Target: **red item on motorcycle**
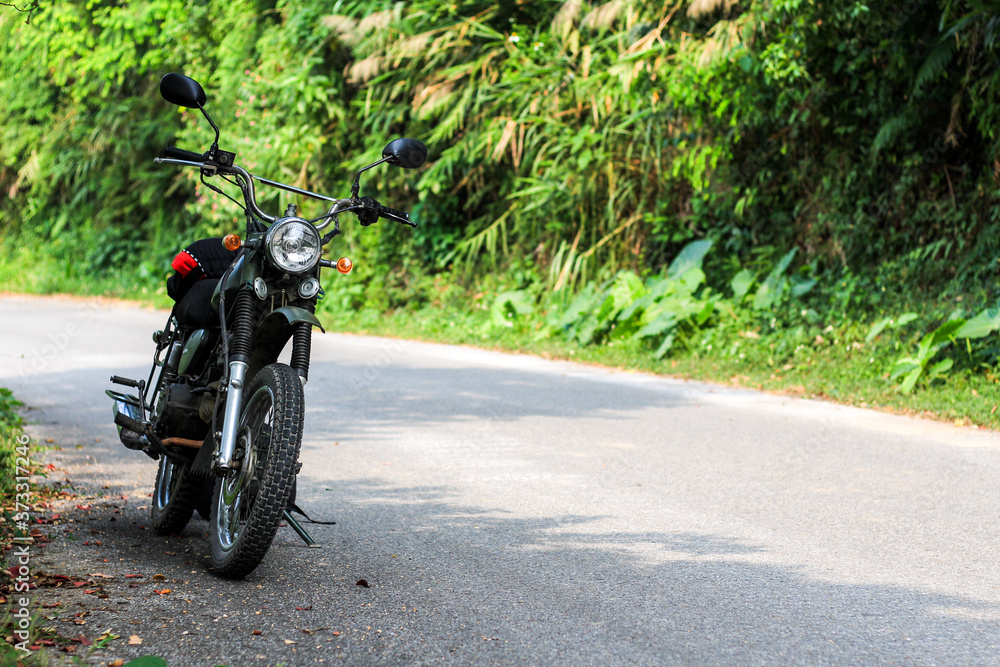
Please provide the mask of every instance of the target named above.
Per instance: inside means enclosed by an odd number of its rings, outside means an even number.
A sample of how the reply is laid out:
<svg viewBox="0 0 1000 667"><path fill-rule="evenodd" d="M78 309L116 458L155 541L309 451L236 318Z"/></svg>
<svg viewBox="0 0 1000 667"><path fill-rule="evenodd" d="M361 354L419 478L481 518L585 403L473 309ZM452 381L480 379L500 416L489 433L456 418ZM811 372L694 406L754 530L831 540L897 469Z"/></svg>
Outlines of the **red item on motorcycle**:
<svg viewBox="0 0 1000 667"><path fill-rule="evenodd" d="M171 265L175 272L167 281L168 295L176 302L181 301L195 283L206 278L220 278L238 255L238 251L227 250L222 244L222 238L208 238L194 242L176 255Z"/></svg>

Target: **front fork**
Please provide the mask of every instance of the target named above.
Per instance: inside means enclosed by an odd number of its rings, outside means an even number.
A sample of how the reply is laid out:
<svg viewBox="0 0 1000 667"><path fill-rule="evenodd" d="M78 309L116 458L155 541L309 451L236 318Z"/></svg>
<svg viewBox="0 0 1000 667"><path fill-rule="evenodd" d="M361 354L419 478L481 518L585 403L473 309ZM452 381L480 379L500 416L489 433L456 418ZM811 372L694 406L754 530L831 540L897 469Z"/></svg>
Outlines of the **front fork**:
<svg viewBox="0 0 1000 667"><path fill-rule="evenodd" d="M225 409L218 453L213 463L214 472L219 475L227 474L234 469L233 460L235 453L239 420L240 409L251 347L251 334L254 322L254 306L251 294L248 290L243 290L239 293L234 311L234 330L231 359L229 369ZM298 374L303 384L307 381L311 351L312 323L299 321L293 325L291 366ZM315 302L305 303L305 309L310 313L314 312Z"/></svg>
<svg viewBox="0 0 1000 667"><path fill-rule="evenodd" d="M229 381L227 389L226 403L219 450L212 467L220 474L226 474L233 469L232 463L235 449L238 426L239 414L246 371L248 367L247 363L240 361L231 361L229 371Z"/></svg>
<svg viewBox="0 0 1000 667"><path fill-rule="evenodd" d="M223 475L232 471L236 444L242 395L250 356L256 308L252 291L244 288L239 291L233 308L232 329L233 333L229 347L229 366L228 381L225 387L226 395L226 404L218 453L213 463L214 472L218 475ZM228 332L223 330L222 335L226 336Z"/></svg>

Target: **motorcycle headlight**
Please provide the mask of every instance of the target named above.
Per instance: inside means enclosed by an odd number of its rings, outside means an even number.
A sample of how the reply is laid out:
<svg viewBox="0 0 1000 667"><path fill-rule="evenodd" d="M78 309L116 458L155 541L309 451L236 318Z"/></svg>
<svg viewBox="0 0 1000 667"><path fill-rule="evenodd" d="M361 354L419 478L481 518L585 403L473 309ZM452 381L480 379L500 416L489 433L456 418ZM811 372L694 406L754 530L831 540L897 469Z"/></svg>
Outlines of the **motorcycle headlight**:
<svg viewBox="0 0 1000 667"><path fill-rule="evenodd" d="M271 225L265 237L265 245L268 257L277 268L288 273L302 273L314 267L320 258L322 251L319 235L313 226L301 218L284 218Z"/></svg>

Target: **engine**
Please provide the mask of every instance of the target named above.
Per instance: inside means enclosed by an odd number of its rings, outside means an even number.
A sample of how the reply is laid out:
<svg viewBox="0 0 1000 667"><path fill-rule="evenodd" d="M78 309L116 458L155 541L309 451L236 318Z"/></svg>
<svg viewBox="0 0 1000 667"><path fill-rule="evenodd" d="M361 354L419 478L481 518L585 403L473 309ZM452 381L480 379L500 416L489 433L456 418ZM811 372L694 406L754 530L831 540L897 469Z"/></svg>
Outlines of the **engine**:
<svg viewBox="0 0 1000 667"><path fill-rule="evenodd" d="M196 391L183 377L161 390L157 406L157 431L161 438L173 437L195 440L203 440L209 429L209 424L200 417L200 408L205 391Z"/></svg>

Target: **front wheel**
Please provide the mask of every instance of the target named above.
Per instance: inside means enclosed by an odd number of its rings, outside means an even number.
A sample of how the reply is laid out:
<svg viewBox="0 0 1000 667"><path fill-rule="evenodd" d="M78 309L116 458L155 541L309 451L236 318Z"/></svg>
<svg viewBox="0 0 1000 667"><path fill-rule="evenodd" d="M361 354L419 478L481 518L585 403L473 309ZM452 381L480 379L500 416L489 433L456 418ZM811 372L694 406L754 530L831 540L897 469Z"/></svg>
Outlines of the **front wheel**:
<svg viewBox="0 0 1000 667"><path fill-rule="evenodd" d="M211 509L211 555L214 572L226 577L242 578L254 570L263 559L272 542L293 487L304 422L304 398L302 385L298 376L289 366L275 363L264 367L250 384L243 398L234 459L240 463L234 471L216 480Z"/></svg>
<svg viewBox="0 0 1000 667"><path fill-rule="evenodd" d="M174 462L161 455L151 505L151 525L156 532L162 535L178 534L185 527L191 518L197 503L202 483L189 474L188 467Z"/></svg>

